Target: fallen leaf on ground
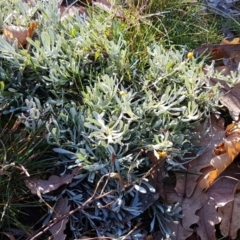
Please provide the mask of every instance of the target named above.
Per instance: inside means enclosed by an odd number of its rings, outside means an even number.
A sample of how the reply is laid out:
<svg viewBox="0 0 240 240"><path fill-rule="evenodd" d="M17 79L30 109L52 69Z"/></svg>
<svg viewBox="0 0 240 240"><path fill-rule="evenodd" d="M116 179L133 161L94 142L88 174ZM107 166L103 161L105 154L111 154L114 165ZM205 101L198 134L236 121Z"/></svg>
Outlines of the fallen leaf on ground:
<svg viewBox="0 0 240 240"><path fill-rule="evenodd" d="M30 23L29 26L30 27L26 27L11 25L6 25L6 23L3 27L3 33L6 39L9 43L14 43L12 42L17 41L18 47L24 47L28 44L27 40L28 36L30 38L32 38L34 34L36 29L38 26L37 22L33 21L35 22Z"/></svg>
<svg viewBox="0 0 240 240"><path fill-rule="evenodd" d="M235 59L236 62L240 62L240 44L205 44L207 45L203 45L197 48L193 51L194 56L197 57L203 56L208 57L212 60L219 60L224 58L231 59Z"/></svg>
<svg viewBox="0 0 240 240"><path fill-rule="evenodd" d="M188 164L186 173L177 173L177 178L178 180L176 186L176 191L179 196L183 196L190 197L193 193L195 188L203 174L203 169L207 170L206 167L214 167L209 163L213 156L213 150L217 144L221 142L225 135L224 126L224 121L222 118L218 119L212 115L211 118L204 124L208 125L208 129L203 129L203 124L194 131L196 131L195 135L199 135L199 138L195 140L194 144L202 147L206 146L202 154L193 160ZM205 130L206 134L200 134L198 133Z"/></svg>
<svg viewBox="0 0 240 240"><path fill-rule="evenodd" d="M240 38L239 37L235 37L237 38L233 38L232 40L223 39L220 44L239 44L240 42Z"/></svg>
<svg viewBox="0 0 240 240"><path fill-rule="evenodd" d="M238 121L239 120L240 110L240 97L239 93L240 89L240 83L234 84L236 85L231 88L225 81L219 79L210 77L211 78L206 78L206 82L207 86L214 86L217 84L219 84L221 86L219 90L222 95L219 100L220 100L221 104L227 108L228 109L231 116L234 121Z"/></svg>
<svg viewBox="0 0 240 240"><path fill-rule="evenodd" d="M208 240L215 239L215 225L219 223L220 221L220 217L219 217L215 207L216 205L215 201L211 198L208 198L208 199L205 203L202 208L197 211L196 214L199 218L199 220L197 224L198 226L195 230L197 233L201 238L201 240Z"/></svg>
<svg viewBox="0 0 240 240"><path fill-rule="evenodd" d="M65 228L68 221L68 218L64 218L64 219L56 223L56 224L49 228L49 230L52 234L54 240L64 240L66 236L64 233ZM68 205L68 198L60 198L57 203L54 209L53 218L53 219L56 218L56 222L57 221L59 217L64 215L64 214L68 213L70 209L70 205Z"/></svg>
<svg viewBox="0 0 240 240"><path fill-rule="evenodd" d="M25 180L25 182L26 186L30 189L32 194L39 194L37 193L45 194L54 190L58 189L62 185L71 183L74 175L73 173L71 174L67 174L63 176L60 177L55 175L50 176L48 180L44 180L33 178L29 179L29 178Z"/></svg>
<svg viewBox="0 0 240 240"><path fill-rule="evenodd" d="M239 180L234 178L225 176L218 179L211 187L208 192L209 199L212 199L215 203L216 212L215 215L221 220L220 227L220 231L223 236L229 236L235 240L237 232L240 227L239 222L239 212L240 210L238 205L240 197L238 192L240 189L240 184ZM206 211L208 207L205 205Z"/></svg>
<svg viewBox="0 0 240 240"><path fill-rule="evenodd" d="M175 235L171 236L174 239L185 239L191 236L194 231L204 240L215 239L215 225L220 223L221 219L225 219L216 209L220 207L223 207L233 200L239 185L239 180L231 177L219 177L224 171L233 161L240 152L240 124L234 123L228 126L224 132L222 126L212 122L215 124L211 133L208 137L212 138L211 144L209 144L208 149L201 155L188 164L187 171L186 173L178 173L176 178L177 182L175 190L170 188L166 192L168 202L173 204L177 202L181 202L183 217L179 222L173 222L168 225ZM232 225L232 237L235 233L239 228ZM197 224L195 231L191 228L192 224ZM217 144L216 150L212 152L213 148ZM231 218L235 217L233 214Z"/></svg>
<svg viewBox="0 0 240 240"><path fill-rule="evenodd" d="M164 199L165 199L165 195L163 186L163 182L164 172L163 174L164 169L163 167L165 163L166 159L167 156L163 157L156 156L153 151L149 151L148 150L147 155L152 163L153 166L150 172L150 175L149 180L151 185L156 189L156 193ZM155 154L159 155L158 153ZM154 194L153 192L152 194Z"/></svg>
<svg viewBox="0 0 240 240"><path fill-rule="evenodd" d="M238 121L239 120L240 110L240 94L239 96L240 88L240 83L238 83L233 87L220 98L220 100L221 104L228 108L230 114L234 121Z"/></svg>

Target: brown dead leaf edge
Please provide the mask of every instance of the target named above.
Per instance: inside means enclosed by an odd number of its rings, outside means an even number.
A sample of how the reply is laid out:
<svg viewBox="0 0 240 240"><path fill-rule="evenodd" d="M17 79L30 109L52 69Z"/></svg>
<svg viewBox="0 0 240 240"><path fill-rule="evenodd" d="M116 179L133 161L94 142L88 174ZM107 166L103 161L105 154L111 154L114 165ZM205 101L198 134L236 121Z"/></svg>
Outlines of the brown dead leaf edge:
<svg viewBox="0 0 240 240"><path fill-rule="evenodd" d="M56 219L56 223L51 225L48 229L52 234L53 238L53 240L64 240L66 236L65 237L64 231L66 227L68 220L67 214L68 214L70 210L70 206L68 204L68 199L66 198L60 198L57 202L53 208L50 206L42 199L41 194L45 194L55 190L59 188L60 186L71 183L74 175L78 174L78 168L74 169L73 169L72 173L60 177L55 175L49 177L49 179L45 180L38 179L34 178L30 178L26 180L25 181L26 186L30 189L32 194L36 194L53 212L53 214L52 219Z"/></svg>
<svg viewBox="0 0 240 240"><path fill-rule="evenodd" d="M234 123L228 126L225 132L221 121L212 118L212 130L208 137L211 142L205 152L188 164L186 173L176 173L177 182L175 188L165 190L168 203L173 204L177 202L181 203L182 211L184 217L178 222L173 222L168 225L172 232L171 239L176 240L195 239L208 240L212 240L216 239L216 224L220 225L220 231L222 236L234 240L237 236L237 232L240 227L240 221L239 217L240 211L240 180L231 176L224 176L224 172L228 166L232 163L240 151L240 123ZM160 232L155 239L160 239ZM218 139L223 139L222 144ZM212 150L216 145L214 152Z"/></svg>

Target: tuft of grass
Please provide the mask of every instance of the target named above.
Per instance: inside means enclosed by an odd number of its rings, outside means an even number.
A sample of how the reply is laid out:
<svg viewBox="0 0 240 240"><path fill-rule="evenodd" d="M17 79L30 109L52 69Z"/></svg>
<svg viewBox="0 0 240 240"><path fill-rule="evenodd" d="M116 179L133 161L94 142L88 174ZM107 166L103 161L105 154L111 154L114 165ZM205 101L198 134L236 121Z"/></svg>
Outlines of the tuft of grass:
<svg viewBox="0 0 240 240"><path fill-rule="evenodd" d="M45 137L46 133L44 129L40 129L34 133L25 128L20 119L10 115L2 115L0 123L0 142L1 146L0 155L1 161L0 165L1 169L0 174L0 228L9 231L12 229L18 229L23 235L33 231L34 225L38 222L28 221L29 217L30 218L39 220L45 213L46 209L42 211L37 210L44 208L43 204L38 201L38 199L31 196L25 186L24 180L30 176L45 176L49 175L48 171L51 169L54 162L54 156L49 154L49 146L46 142ZM38 218L33 218L37 211L39 213Z"/></svg>

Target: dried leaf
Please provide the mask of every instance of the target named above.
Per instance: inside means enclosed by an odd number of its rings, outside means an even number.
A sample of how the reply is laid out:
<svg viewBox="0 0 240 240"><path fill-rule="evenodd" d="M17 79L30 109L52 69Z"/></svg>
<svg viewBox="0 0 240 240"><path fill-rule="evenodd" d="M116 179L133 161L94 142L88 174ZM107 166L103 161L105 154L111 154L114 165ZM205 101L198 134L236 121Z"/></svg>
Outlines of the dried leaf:
<svg viewBox="0 0 240 240"><path fill-rule="evenodd" d="M164 200L166 196L165 195L163 185L163 179L164 175L163 170L164 172L164 167L163 167L165 163L167 155L162 156L164 157L159 157L159 152L157 157L153 151L149 151L148 150L147 155L152 163L153 165L153 166L150 172L150 176L149 180L151 185L155 188L157 193L158 193Z"/></svg>
<svg viewBox="0 0 240 240"><path fill-rule="evenodd" d="M237 231L240 226L239 224L235 224L239 221L238 219L234 224L233 219L234 218L238 218L239 206L237 206L238 204L238 200L237 198L236 205L234 211L233 210L233 204L235 204L235 196L236 192L238 192L240 188L239 180L236 179L231 177L226 177L226 176L218 179L211 187L208 191L209 198L213 200L214 200L217 209L218 206L218 210L219 211L214 214L218 216L221 221L220 227L221 233L224 236L229 236L231 231L230 230L232 226L232 234L236 234ZM236 237L236 236L232 238L233 239L237 238ZM232 224L229 223L232 222ZM206 207L208 206L203 206ZM235 235L230 235L233 236Z"/></svg>
<svg viewBox="0 0 240 240"><path fill-rule="evenodd" d="M35 32L35 31L38 27L38 23L35 21L34 21L29 24L27 37L32 38Z"/></svg>
<svg viewBox="0 0 240 240"><path fill-rule="evenodd" d="M185 239L193 234L192 224L197 224L196 232L201 238L203 240L215 239L215 225L221 221L222 215L217 212L217 208L225 206L229 202L233 201L236 190L239 188L239 180L231 177L222 177L218 178L221 173L229 166L240 152L240 124L234 123L227 127L225 134L225 138L223 142L217 146L216 156L214 156L211 150L216 143L223 139L223 127L215 124L212 132L208 137L212 138L212 142L209 145L208 150L200 156L192 161L187 168L188 172L184 173L178 173L177 180L176 191L174 192L170 190L166 191L167 199L169 203L181 202L182 212L184 217L177 223L172 223L169 225L171 229L175 234L171 239ZM233 228L233 236L239 228L235 226Z"/></svg>
<svg viewBox="0 0 240 240"><path fill-rule="evenodd" d="M236 239L237 235L237 232L240 227L240 220L239 216L240 212L240 193L236 193L234 197L234 201L232 201L228 203L223 207L218 209L219 212L223 214L222 220L220 226L220 230L222 235L227 237L228 236L232 237L230 238L232 239Z"/></svg>
<svg viewBox="0 0 240 240"><path fill-rule="evenodd" d="M229 126L225 135L226 137L224 140L223 144L220 144L223 153L211 159L210 163L210 167L212 167L212 170L211 168L207 169L207 173L205 173L203 178L199 181L198 186L199 188L204 189L208 189L209 187L226 168L232 163L235 158L240 152L240 139L238 133L240 133L240 127L238 123L234 123Z"/></svg>
<svg viewBox="0 0 240 240"><path fill-rule="evenodd" d="M221 104L228 108L230 114L234 121L238 121L240 112L240 98L239 93L240 87L240 83L237 83L234 87L230 88L228 84L224 81L216 78L211 78L213 77L209 78L206 78L206 82L208 86L216 86L214 85L219 84L222 86L220 90L220 91L222 94L222 95L219 100L220 100Z"/></svg>
<svg viewBox="0 0 240 240"><path fill-rule="evenodd" d="M240 62L240 44L222 44L224 45L218 44L210 44L206 45L203 45L197 48L193 51L195 57L203 56L208 57L212 60L220 60L225 58L228 59L233 59L237 62Z"/></svg>
<svg viewBox="0 0 240 240"><path fill-rule="evenodd" d="M3 27L3 33L6 38L7 41L11 43L16 40L17 40L18 44L19 47L24 46L27 44L27 40L26 40L28 36L28 29L27 27L15 26L14 25L10 26L9 26L5 24Z"/></svg>
<svg viewBox="0 0 240 240"><path fill-rule="evenodd" d="M212 149L214 149L214 146L222 140L225 134L224 129L224 121L221 119L216 119L213 115L210 122L211 123L209 131L201 137L199 137L199 141L202 145L207 147L203 153L198 157L188 164L187 168L187 172L178 172L176 176L177 182L175 190L175 194L171 189L166 190L167 201L173 204L177 202L181 202L183 217L179 222L172 222L169 226L174 233L175 231L175 236L170 236L174 239L185 239L189 237L193 234L192 224L198 224L200 219L198 215L204 214L205 213L200 211L209 200L207 193L203 191L205 190L215 178L209 179L205 179L205 173L208 177L208 173L215 169L210 163L213 156ZM196 133L202 130L196 129Z"/></svg>
<svg viewBox="0 0 240 240"><path fill-rule="evenodd" d="M26 186L30 189L32 194L38 194L39 191L42 194L44 194L52 191L57 189L61 186L65 184L69 184L72 180L73 176L73 174L67 174L61 177L55 175L51 176L50 176L48 180L43 180L34 178L30 179L26 179L25 182Z"/></svg>
<svg viewBox="0 0 240 240"><path fill-rule="evenodd" d="M196 229L197 234L201 237L202 240L208 240L215 239L215 225L219 223L220 222L220 218L218 213L217 212L215 207L216 205L215 201L211 198L209 198L202 208L197 211L196 215L199 216L199 220L197 224L198 226Z"/></svg>
<svg viewBox="0 0 240 240"><path fill-rule="evenodd" d="M53 237L54 240L64 240L66 236L64 233L68 220L69 219L65 218L57 223L48 229L52 233ZM54 209L53 218L53 219L56 218L56 222L59 217L64 215L64 214L68 213L70 209L70 205L68 205L68 198L60 198L57 203Z"/></svg>
<svg viewBox="0 0 240 240"><path fill-rule="evenodd" d="M232 71L232 69L231 69L227 66L217 66L214 68L214 72L216 73L220 73L224 76L226 76L230 75L230 71Z"/></svg>
<svg viewBox="0 0 240 240"><path fill-rule="evenodd" d="M200 138L197 140L200 142L199 146L207 146L202 154L189 163L186 173L177 173L177 178L178 180L176 186L176 191L179 196L183 196L190 197L193 193L196 186L201 179L203 172L204 168L206 173L206 171L212 169L213 166L209 163L213 156L213 150L216 145L224 138L225 134L224 127L224 122L222 118L218 119L212 115L210 122L206 123L210 125L208 133L198 137ZM198 129L197 129L196 132L203 131ZM207 169L208 166L210 169Z"/></svg>
<svg viewBox="0 0 240 240"><path fill-rule="evenodd" d="M240 38L239 37L235 37L237 38L233 38L232 40L223 39L220 44L239 44L240 42Z"/></svg>
<svg viewBox="0 0 240 240"><path fill-rule="evenodd" d="M18 44L18 47L23 47L27 45L28 44L27 39L27 37L32 38L38 26L38 22L34 21L29 24L29 27L24 27L12 25L10 26L5 24L3 27L3 33L6 38L7 41L11 43L15 41L16 40Z"/></svg>
<svg viewBox="0 0 240 240"><path fill-rule="evenodd" d="M220 98L220 102L226 107L227 107L234 121L236 121L239 119L240 109L240 97L239 93L240 89L240 83L237 83L233 88L226 93Z"/></svg>
<svg viewBox="0 0 240 240"><path fill-rule="evenodd" d="M231 88L227 83L226 81L211 77L210 78L206 78L205 81L207 85L207 86L211 87L216 85L216 84L220 85L220 92L223 94L227 93Z"/></svg>

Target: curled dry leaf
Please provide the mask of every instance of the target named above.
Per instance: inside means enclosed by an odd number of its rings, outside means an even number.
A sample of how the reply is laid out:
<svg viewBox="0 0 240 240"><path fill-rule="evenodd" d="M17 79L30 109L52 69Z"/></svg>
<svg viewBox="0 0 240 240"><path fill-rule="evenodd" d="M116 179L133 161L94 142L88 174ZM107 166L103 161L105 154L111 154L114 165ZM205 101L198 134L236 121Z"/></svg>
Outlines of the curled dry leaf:
<svg viewBox="0 0 240 240"><path fill-rule="evenodd" d="M177 178L178 180L176 186L176 191L179 196L183 196L190 197L193 193L198 183L201 179L203 175L203 168L206 172L208 166L211 170L213 166L209 163L213 156L213 150L217 144L221 142L225 135L224 126L224 119L218 119L212 115L211 118L204 124L209 126L207 131L202 124L195 131L197 135L199 133L199 137L195 144L202 147L206 146L202 154L190 162L187 167L187 172L177 173ZM203 130L207 134L200 134Z"/></svg>
<svg viewBox="0 0 240 240"><path fill-rule="evenodd" d="M19 48L21 46L25 46L27 44L27 40L26 40L28 36L28 28L26 27L17 26L11 25L13 26L4 25L3 28L3 33L6 38L7 41L11 43L15 40L17 40Z"/></svg>
<svg viewBox="0 0 240 240"><path fill-rule="evenodd" d="M199 209L196 213L196 214L199 218L199 220L197 224L198 226L195 230L197 234L201 237L201 240L206 240L215 239L215 225L219 223L220 221L220 217L219 217L215 207L216 203L215 202L212 198L208 198L208 199L201 209Z"/></svg>
<svg viewBox="0 0 240 240"><path fill-rule="evenodd" d="M37 22L33 21L35 22L30 23L29 26L30 27L25 27L12 25L10 26L5 24L3 27L3 33L7 41L11 43L15 41L16 40L18 44L18 47L23 47L27 45L27 37L32 38L34 34L36 29L38 26Z"/></svg>
<svg viewBox="0 0 240 240"><path fill-rule="evenodd" d="M25 182L26 186L30 189L32 194L36 194L37 195L38 193L45 194L54 190L58 189L62 185L71 183L72 180L75 172L74 170L72 174L67 174L63 176L60 177L55 175L50 176L48 180L43 180L34 178L30 179L29 178L25 180Z"/></svg>
<svg viewBox="0 0 240 240"><path fill-rule="evenodd" d="M218 207L221 207L226 205L234 199L234 194L236 190L236 186L238 186L238 180L235 179L230 177L221 177L211 186L207 192L208 199L204 206L195 214L200 217L199 218L198 226L196 230L197 234L204 240L211 239L215 239L215 225L221 222L222 218L222 214L218 211L217 210Z"/></svg>

